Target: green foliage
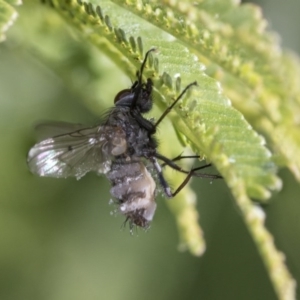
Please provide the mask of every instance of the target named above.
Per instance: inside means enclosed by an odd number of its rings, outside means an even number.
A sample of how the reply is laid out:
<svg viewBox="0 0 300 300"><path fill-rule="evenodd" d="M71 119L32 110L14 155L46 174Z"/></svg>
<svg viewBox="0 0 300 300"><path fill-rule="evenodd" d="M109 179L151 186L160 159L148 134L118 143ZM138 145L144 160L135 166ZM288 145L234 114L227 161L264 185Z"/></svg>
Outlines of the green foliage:
<svg viewBox="0 0 300 300"><path fill-rule="evenodd" d="M17 14L15 10L11 5L12 4L13 5L20 4L20 2L18 1L8 1L0 0L0 42L4 40L5 40L5 33L10 26L12 25L15 20L17 16Z"/></svg>
<svg viewBox="0 0 300 300"><path fill-rule="evenodd" d="M300 65L296 56L280 49L276 35L266 30L266 21L262 18L259 8L252 5L239 5L236 1L216 0L206 0L194 6L193 2L159 1L93 1L86 3L69 0L50 0L44 2L56 12L48 18L39 16L32 19L29 27L35 39L25 39L29 45L34 45L38 56L78 92L90 107L101 106L98 89L99 76L96 54L86 42L90 42L114 61L126 75L133 78L146 50L155 47L158 51L150 57L144 77L153 77L155 88L155 102L161 110L166 108L187 84L196 80L198 84L174 110L170 117L177 135L172 132L161 147L162 153L170 157L178 155L181 150L173 146L179 135L182 143L189 144L194 151L213 164L222 175L231 191L262 257L280 299L294 299L295 284L285 266L281 255L276 249L270 235L265 229L263 212L250 201L249 197L265 202L271 195L271 191L280 189L281 181L276 175L276 166L287 166L299 181L300 177L300 134L298 128L300 108ZM169 206L175 214L181 238L181 245L197 255L203 253L205 246L197 220L198 216L195 207L195 196L190 189L185 189ZM81 45L76 48L64 41L69 34L56 17L57 13L80 33ZM0 23L4 29L14 13L10 5L0 1ZM83 81L71 74L71 70L85 68L88 80ZM178 175L173 182L178 185L183 179ZM60 42L54 47L50 35ZM76 50L85 58L77 61Z"/></svg>

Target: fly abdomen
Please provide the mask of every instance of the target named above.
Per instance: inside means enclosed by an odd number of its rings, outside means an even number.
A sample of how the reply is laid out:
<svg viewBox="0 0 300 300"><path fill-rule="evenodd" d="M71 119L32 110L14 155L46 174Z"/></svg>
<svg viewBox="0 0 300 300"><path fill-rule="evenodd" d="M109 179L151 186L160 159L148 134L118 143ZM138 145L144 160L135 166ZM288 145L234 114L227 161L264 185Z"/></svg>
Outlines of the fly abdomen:
<svg viewBox="0 0 300 300"><path fill-rule="evenodd" d="M147 228L152 220L156 209L155 192L156 185L151 175L142 162L125 162L114 162L110 172L108 172L107 176L112 185L111 192L112 196L116 198L120 213L126 216L130 223L130 226L135 225L145 228Z"/></svg>

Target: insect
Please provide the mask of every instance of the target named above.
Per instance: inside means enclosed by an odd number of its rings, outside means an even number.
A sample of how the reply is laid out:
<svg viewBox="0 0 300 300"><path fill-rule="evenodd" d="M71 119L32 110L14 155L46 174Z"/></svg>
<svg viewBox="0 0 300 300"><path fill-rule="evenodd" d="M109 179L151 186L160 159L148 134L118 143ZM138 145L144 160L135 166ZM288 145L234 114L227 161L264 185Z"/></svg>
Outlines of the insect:
<svg viewBox="0 0 300 300"><path fill-rule="evenodd" d="M169 159L158 152L158 145L155 137L156 129L160 123L182 97L196 82L192 83L186 87L174 102L170 105L156 122L144 118L143 114L150 111L153 103L152 96L153 81L149 78L144 82L142 78L148 55L156 49L150 49L146 54L137 76L137 80L132 84L131 88L120 91L115 97L114 101L115 105L98 125L93 127L63 123L53 123L41 125L39 127L49 127L60 133L52 137L48 137L34 145L28 153L28 165L31 172L41 176L60 178L73 177L80 178L88 172L93 171L99 174L105 174L112 186L110 191L118 207L119 212L127 217L125 223L129 221L130 230L134 225L144 228L148 228L153 218L156 208L155 196L156 188L156 183L149 171L151 168L157 175L158 181L167 197L173 197L185 186L192 176L216 179L222 177L218 175L204 174L197 172L201 169L208 168L210 164L187 171L178 166L175 161L190 157L179 156L174 159ZM173 193L163 175L162 167L166 165L182 173L187 174L186 178Z"/></svg>

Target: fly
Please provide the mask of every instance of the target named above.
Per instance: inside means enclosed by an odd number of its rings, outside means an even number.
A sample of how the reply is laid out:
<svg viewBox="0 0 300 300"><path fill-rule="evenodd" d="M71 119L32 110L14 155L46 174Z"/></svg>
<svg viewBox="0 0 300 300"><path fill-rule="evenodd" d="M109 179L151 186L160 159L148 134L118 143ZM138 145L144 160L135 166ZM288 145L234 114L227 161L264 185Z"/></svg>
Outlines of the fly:
<svg viewBox="0 0 300 300"><path fill-rule="evenodd" d="M154 216L156 208L155 196L156 190L156 184L148 168L153 169L157 175L158 181L167 197L174 197L188 182L192 176L214 179L223 178L218 175L205 174L197 172L201 169L208 168L210 164L187 171L178 166L175 161L189 157L179 156L174 159L169 159L159 153L157 149L158 145L155 137L156 129L160 123L182 97L196 82L189 84L178 97L165 111L156 122L144 118L143 114L149 112L153 106L152 94L153 82L149 77L146 81L142 80L143 71L149 54L156 49L151 49L146 53L136 80L130 88L120 91L115 97L115 105L104 120L100 122L98 126L90 127L60 122L40 125L41 129L47 127L58 132L55 136L46 138L33 146L28 153L28 165L31 172L40 176L60 178L75 177L79 179L87 173L93 171L99 174L105 174L112 186L110 191L118 207L118 211L125 216L131 230L134 225L144 228L148 228ZM188 175L181 184L173 193L163 175L162 168L166 165Z"/></svg>

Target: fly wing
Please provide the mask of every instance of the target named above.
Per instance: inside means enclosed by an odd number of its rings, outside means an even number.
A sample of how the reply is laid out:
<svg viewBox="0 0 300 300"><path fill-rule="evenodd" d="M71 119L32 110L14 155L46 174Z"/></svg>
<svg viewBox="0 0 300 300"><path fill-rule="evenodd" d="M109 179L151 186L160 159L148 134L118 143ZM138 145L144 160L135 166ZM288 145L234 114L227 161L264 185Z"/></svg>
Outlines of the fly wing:
<svg viewBox="0 0 300 300"><path fill-rule="evenodd" d="M35 126L36 136L38 141L40 141L56 136L71 133L82 129L86 129L87 127L86 125L70 123L61 121L48 121L39 123Z"/></svg>
<svg viewBox="0 0 300 300"><path fill-rule="evenodd" d="M124 132L120 127L104 126L94 126L96 127L82 129L48 138L38 143L31 148L28 154L28 165L31 172L43 176L60 178L73 177L80 178L88 172L93 171L100 173L105 173L110 170L111 159L115 154L119 155L126 151L127 146Z"/></svg>

